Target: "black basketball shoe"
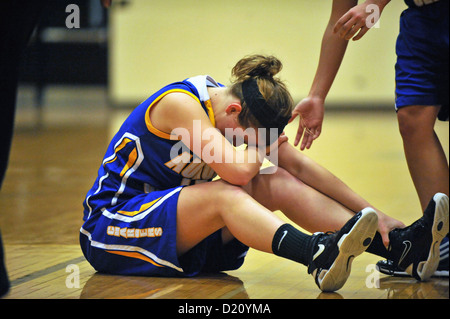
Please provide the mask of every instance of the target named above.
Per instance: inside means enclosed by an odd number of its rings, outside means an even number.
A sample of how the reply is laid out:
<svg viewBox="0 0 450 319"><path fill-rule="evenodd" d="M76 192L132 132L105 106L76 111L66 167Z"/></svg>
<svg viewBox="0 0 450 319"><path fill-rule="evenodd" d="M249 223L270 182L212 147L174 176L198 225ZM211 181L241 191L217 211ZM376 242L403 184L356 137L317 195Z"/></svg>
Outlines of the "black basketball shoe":
<svg viewBox="0 0 450 319"><path fill-rule="evenodd" d="M321 290L327 292L335 291L343 287L350 274L352 260L365 251L370 244L375 234L378 227L378 217L375 211L370 208L366 208L353 217L342 227L340 231L333 233L317 233L313 235L311 260L308 267L308 273L314 277L316 283Z"/></svg>
<svg viewBox="0 0 450 319"><path fill-rule="evenodd" d="M425 211L423 216L408 227L401 229L395 229L389 233L390 245L390 261L380 265L382 267L390 264L392 269L398 269L403 271L420 281L426 281L435 273L439 265L440 259L440 245L442 241L446 236L449 230L449 199L445 194L437 193L430 202Z"/></svg>

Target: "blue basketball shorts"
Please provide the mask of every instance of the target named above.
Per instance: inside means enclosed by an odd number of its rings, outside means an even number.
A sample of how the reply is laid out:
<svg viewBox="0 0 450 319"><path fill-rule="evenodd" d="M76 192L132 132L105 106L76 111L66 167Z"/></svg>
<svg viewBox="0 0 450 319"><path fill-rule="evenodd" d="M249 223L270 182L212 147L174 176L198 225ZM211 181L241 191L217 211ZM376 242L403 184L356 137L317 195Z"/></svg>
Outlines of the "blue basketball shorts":
<svg viewBox="0 0 450 319"><path fill-rule="evenodd" d="M396 45L397 61L395 68L396 72L396 109L406 106L415 105L421 105L442 106L438 116L439 120L448 120L449 94L449 24L448 1L440 1L433 4L418 8L412 7L405 10L402 14L400 20L400 30Z"/></svg>
<svg viewBox="0 0 450 319"><path fill-rule="evenodd" d="M184 277L194 276L200 273L211 273L237 269L243 264L245 256L249 248L235 239L224 245L222 242L221 229L214 233L205 239L182 256L177 256L176 247L177 205L181 187L161 191L156 191L146 194L139 195L112 209L104 209L100 212L93 214L85 222L80 231L80 243L84 256L97 271L104 273L121 275Z"/></svg>

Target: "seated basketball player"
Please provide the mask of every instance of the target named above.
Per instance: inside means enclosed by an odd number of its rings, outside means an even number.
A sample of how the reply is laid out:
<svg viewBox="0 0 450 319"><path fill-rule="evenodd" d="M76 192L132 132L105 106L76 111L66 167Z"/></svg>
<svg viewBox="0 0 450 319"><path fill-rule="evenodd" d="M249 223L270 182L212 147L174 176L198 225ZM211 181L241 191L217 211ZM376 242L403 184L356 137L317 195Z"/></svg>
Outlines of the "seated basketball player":
<svg viewBox="0 0 450 319"><path fill-rule="evenodd" d="M112 274L154 276L193 276L202 272L217 272L237 269L242 265L249 247L304 264L322 291L334 291L342 287L349 276L351 261L365 250L394 260L421 280L426 280L439 259L431 247L448 232L448 214L435 214L449 199L439 196L430 206L428 214L407 229L392 231L405 225L375 209L333 175L287 143L282 131L291 117L293 101L285 86L275 75L281 70L282 64L277 58L254 55L240 60L233 69L234 83L227 88L208 76L198 76L168 85L151 96L130 114L110 143L94 184L84 202L84 224L81 229L80 240L85 257L97 271ZM403 246L399 240L410 240L414 245L403 255ZM294 224L287 223L271 212L282 211ZM261 170L264 156L275 164ZM295 224L314 234L310 235L299 230ZM247 147L236 147L244 142ZM384 248L389 242L390 250Z"/></svg>

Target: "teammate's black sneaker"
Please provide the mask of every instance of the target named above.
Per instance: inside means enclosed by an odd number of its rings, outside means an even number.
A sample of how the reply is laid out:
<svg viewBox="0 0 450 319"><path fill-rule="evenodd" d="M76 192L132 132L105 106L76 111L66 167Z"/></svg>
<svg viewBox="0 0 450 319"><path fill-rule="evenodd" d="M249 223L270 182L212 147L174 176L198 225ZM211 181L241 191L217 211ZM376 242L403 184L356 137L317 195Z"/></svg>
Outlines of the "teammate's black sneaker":
<svg viewBox="0 0 450 319"><path fill-rule="evenodd" d="M440 261L440 244L447 234L449 230L449 199L445 194L437 193L430 202L422 217L411 225L402 229L395 229L389 233L390 245L390 258L392 265L404 271L420 281L425 281L431 277L437 269Z"/></svg>
<svg viewBox="0 0 450 319"><path fill-rule="evenodd" d="M313 275L316 283L322 291L331 292L342 288L349 276L353 259L365 251L370 244L376 232L378 225L378 217L375 211L370 208L366 208L353 217L342 227L340 231L333 233L315 233L312 243L313 247L308 269L308 273Z"/></svg>
<svg viewBox="0 0 450 319"><path fill-rule="evenodd" d="M441 243L440 248L440 259L439 264L437 269L431 277L444 277L449 278L449 241L448 234ZM392 276L401 277L408 277L412 276L405 271L396 266L392 260L380 260L376 265L377 270L381 273Z"/></svg>

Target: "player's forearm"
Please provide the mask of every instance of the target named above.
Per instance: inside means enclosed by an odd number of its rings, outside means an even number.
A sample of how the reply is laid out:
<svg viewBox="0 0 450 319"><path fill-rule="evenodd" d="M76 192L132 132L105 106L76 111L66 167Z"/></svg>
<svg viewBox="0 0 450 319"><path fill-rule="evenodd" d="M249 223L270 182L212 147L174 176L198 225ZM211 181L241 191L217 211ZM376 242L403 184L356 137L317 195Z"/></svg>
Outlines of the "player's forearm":
<svg viewBox="0 0 450 319"><path fill-rule="evenodd" d="M216 162L208 163L222 179L231 184L242 186L247 184L258 174L264 158L264 152L259 149L255 146L250 146L243 150L224 151L225 156L217 164Z"/></svg>

